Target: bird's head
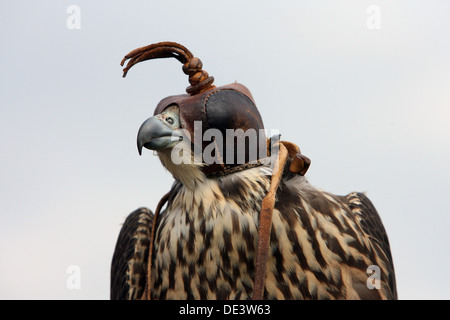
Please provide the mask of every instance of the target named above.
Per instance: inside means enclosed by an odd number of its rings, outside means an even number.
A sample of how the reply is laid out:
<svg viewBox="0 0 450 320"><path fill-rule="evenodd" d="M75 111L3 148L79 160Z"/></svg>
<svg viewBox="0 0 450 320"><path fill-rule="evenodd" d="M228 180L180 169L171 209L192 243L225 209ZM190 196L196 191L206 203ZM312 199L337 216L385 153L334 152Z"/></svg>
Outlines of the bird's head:
<svg viewBox="0 0 450 320"><path fill-rule="evenodd" d="M156 58L174 57L184 64L183 71L189 75L190 86L186 89L187 94L170 96L161 100L154 111L154 115L145 121L141 126L138 133L137 142L139 154L145 148L156 151L164 166L173 174L174 178L186 185L190 185L209 176L226 174L250 166L267 157L267 143L262 120L251 94L247 88L241 84L237 83L219 87L212 85L214 78L209 76L202 68L202 62L193 56L185 47L173 42L164 42L137 49L126 55L122 63L127 59L131 59L124 70L124 76L133 65L139 62Z"/></svg>
<svg viewBox="0 0 450 320"><path fill-rule="evenodd" d="M148 149L157 151L162 150L170 150L183 139L183 134L180 119L178 106L172 105L160 113L146 120L141 126L138 132L137 145L139 154L141 155L143 147Z"/></svg>
<svg viewBox="0 0 450 320"><path fill-rule="evenodd" d="M202 182L205 177L201 170L201 165L194 165L191 149L191 143L182 127L178 105L173 105L169 106L159 113L156 114L145 121L139 129L137 139L137 145L140 156L143 148L155 151L166 169L173 175L175 179L181 182L188 187L194 188L197 183Z"/></svg>

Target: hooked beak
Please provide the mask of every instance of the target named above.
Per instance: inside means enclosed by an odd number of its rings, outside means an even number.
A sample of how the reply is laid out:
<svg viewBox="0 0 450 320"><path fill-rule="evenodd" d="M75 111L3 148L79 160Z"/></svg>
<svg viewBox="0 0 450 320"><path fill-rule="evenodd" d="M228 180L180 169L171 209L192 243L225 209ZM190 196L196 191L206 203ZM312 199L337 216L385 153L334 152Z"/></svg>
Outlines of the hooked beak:
<svg viewBox="0 0 450 320"><path fill-rule="evenodd" d="M142 153L142 147L152 150L160 150L166 148L175 144L179 141L182 140L182 136L161 121L161 117L157 115L150 118L145 121L141 126L138 132L137 141L137 145L140 156Z"/></svg>

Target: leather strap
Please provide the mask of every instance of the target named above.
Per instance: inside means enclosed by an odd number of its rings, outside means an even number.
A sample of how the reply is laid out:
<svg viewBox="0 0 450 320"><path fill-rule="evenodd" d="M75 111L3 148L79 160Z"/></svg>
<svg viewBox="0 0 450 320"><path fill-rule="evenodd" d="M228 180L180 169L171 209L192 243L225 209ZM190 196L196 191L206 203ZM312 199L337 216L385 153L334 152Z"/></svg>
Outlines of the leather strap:
<svg viewBox="0 0 450 320"><path fill-rule="evenodd" d="M254 287L253 300L262 300L264 292L267 261L270 244L270 237L273 211L275 203L275 197L282 175L284 166L286 162L288 153L286 148L280 143L279 157L275 164L276 173L272 175L270 188L262 203L259 220L258 243L256 257L256 267L254 283Z"/></svg>
<svg viewBox="0 0 450 320"><path fill-rule="evenodd" d="M268 159L269 158L265 158L256 161L247 163L237 166L226 166L222 164L213 164L205 166L202 167L202 171L207 177L222 176L240 171L260 166L264 164Z"/></svg>
<svg viewBox="0 0 450 320"><path fill-rule="evenodd" d="M153 252L154 242L157 226L157 222L159 214L161 210L161 209L168 200L170 195L170 191L163 196L159 202L154 215L153 220L151 233L150 237L149 252L148 256L147 275L147 280L145 289L143 297L144 300L152 300L151 297L151 278L152 264Z"/></svg>
<svg viewBox="0 0 450 320"><path fill-rule="evenodd" d="M262 202L261 210L259 219L258 242L256 257L256 269L255 274L253 300L262 300L264 295L266 272L269 249L270 249L270 238L272 223L272 217L276 199L275 200L276 193L282 178L283 172L288 156L292 157L293 159L289 168L290 171L297 174L304 175L308 169L310 164L310 160L301 154L298 146L290 142L284 141L279 141L279 153L274 166L274 172L271 179L271 184L268 192Z"/></svg>

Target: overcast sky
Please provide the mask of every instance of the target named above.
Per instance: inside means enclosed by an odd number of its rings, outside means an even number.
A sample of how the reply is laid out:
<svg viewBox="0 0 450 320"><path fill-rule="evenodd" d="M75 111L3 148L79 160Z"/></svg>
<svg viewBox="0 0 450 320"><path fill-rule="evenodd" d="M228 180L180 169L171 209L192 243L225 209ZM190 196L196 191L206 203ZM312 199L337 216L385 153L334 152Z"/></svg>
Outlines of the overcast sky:
<svg viewBox="0 0 450 320"><path fill-rule="evenodd" d="M450 190L450 2L444 0L400 1L176 1L43 1L0 1L0 151L0 299L108 299L110 262L121 224L130 212L141 206L154 209L174 180L148 149L140 158L135 144L139 125L150 116L159 100L169 95L184 93L188 83L178 60L168 59L147 62L133 68L124 80L119 63L125 54L138 47L161 41L175 41L184 45L203 61L204 69L216 79L215 84L223 85L238 81L251 89L267 129L279 129L284 139L296 143L313 162L307 176L313 185L337 194L365 191L380 213L390 239L400 299L449 299ZM80 272L78 286L70 286L73 269ZM79 16L74 16L71 5L79 9Z"/></svg>

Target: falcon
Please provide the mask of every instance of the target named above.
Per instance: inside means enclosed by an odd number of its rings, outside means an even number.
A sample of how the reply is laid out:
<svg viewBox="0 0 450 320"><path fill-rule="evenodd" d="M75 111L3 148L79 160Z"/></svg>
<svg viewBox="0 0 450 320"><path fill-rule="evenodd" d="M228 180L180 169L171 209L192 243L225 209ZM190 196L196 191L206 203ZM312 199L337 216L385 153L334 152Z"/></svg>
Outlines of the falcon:
<svg viewBox="0 0 450 320"><path fill-rule="evenodd" d="M111 267L111 299L257 299L397 299L395 273L388 238L377 210L365 194L356 192L340 196L315 188L305 177L310 161L295 144L281 140L276 136L267 139L262 119L251 94L246 87L238 83L217 87L213 85L214 79L203 70L201 61L182 45L172 42L161 42L131 51L122 61L130 60L124 70L124 77L132 66L142 61L159 58L175 58L181 62L191 84L184 94L164 98L157 106L153 115L142 124L138 132L137 143L140 155L144 148L156 152L162 164L173 176L174 182L170 190L161 200L154 213L146 208L139 208L127 217L118 236Z"/></svg>

